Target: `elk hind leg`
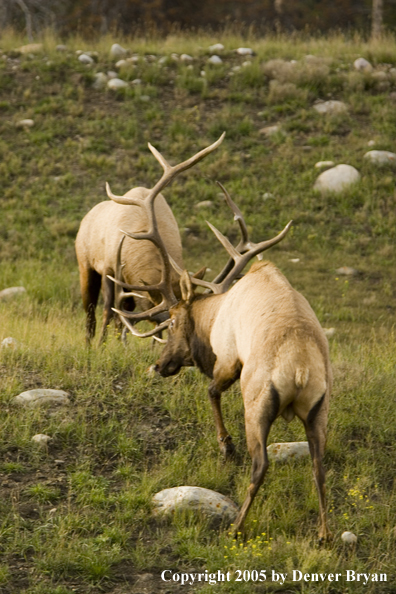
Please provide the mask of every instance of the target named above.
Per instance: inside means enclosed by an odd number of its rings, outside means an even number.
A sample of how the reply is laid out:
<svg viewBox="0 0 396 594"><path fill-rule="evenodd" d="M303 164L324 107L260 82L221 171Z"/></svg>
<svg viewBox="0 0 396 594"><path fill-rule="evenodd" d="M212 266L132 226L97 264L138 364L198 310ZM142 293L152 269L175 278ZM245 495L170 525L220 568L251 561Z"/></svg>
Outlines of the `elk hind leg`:
<svg viewBox="0 0 396 594"><path fill-rule="evenodd" d="M105 341L107 334L107 329L110 322L114 314L112 308L114 305L114 282L107 278L107 274L113 274L109 271L103 276L102 287L104 303L103 317L101 333L99 344L100 346Z"/></svg>
<svg viewBox="0 0 396 594"><path fill-rule="evenodd" d="M264 393L263 397L258 399L245 399L245 420L247 443L252 462L251 480L245 500L235 522L234 528L235 536L243 530L245 520L249 510L260 487L264 480L269 464L267 449L267 440L271 426L278 414L280 403L279 395L274 385L272 383L270 389ZM257 411L257 406L261 406L261 410Z"/></svg>
<svg viewBox="0 0 396 594"><path fill-rule="evenodd" d="M89 347L92 338L95 336L96 326L96 319L95 310L97 305L101 284L101 276L94 269L86 267L80 267L80 283L83 306L86 313L86 342Z"/></svg>
<svg viewBox="0 0 396 594"><path fill-rule="evenodd" d="M325 472L322 460L324 453L326 438L327 416L326 406L324 406L324 402L326 393L322 397L311 409L304 424L309 445L310 452L313 465L313 474L319 500L319 513L320 519L319 542L330 540L332 535L328 527L326 507L325 478Z"/></svg>

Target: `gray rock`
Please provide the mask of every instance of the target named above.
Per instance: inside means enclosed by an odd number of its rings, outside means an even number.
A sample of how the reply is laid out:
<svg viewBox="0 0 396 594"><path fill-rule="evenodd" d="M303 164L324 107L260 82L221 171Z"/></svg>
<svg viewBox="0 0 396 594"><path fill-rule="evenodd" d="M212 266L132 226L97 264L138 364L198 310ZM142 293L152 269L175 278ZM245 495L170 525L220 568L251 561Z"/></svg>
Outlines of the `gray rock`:
<svg viewBox="0 0 396 594"><path fill-rule="evenodd" d="M199 512L213 520L232 522L236 517L239 511L237 505L224 495L208 489L192 486L181 486L163 490L153 496L152 500L154 505L154 514L158 515L173 515L176 510L191 510L195 512Z"/></svg>
<svg viewBox="0 0 396 594"><path fill-rule="evenodd" d="M392 152L387 151L375 150L371 150L364 155L365 159L370 161L373 164L380 166L390 164L396 164L396 154Z"/></svg>
<svg viewBox="0 0 396 594"><path fill-rule="evenodd" d="M372 147L376 145L376 141L374 140L369 140L367 144L367 146Z"/></svg>
<svg viewBox="0 0 396 594"><path fill-rule="evenodd" d="M78 60L82 63L88 65L93 64L94 62L93 58L90 56L84 53L83 53L78 56Z"/></svg>
<svg viewBox="0 0 396 594"><path fill-rule="evenodd" d="M209 52L212 54L216 54L214 53L220 52L224 50L224 45L220 43L217 43L210 46L209 47Z"/></svg>
<svg viewBox="0 0 396 594"><path fill-rule="evenodd" d="M67 46L62 44L58 44L60 45L57 45L55 49L59 52L63 52L67 51Z"/></svg>
<svg viewBox="0 0 396 594"><path fill-rule="evenodd" d="M4 339L3 339L1 343L1 347L4 348L8 348L15 349L19 347L19 344L17 340L12 337L8 337Z"/></svg>
<svg viewBox="0 0 396 594"><path fill-rule="evenodd" d="M212 208L213 206L213 202L209 200L205 200L195 204L195 207L198 208Z"/></svg>
<svg viewBox="0 0 396 594"><path fill-rule="evenodd" d="M315 168L320 169L326 169L334 166L336 164L332 161L320 161L315 164Z"/></svg>
<svg viewBox="0 0 396 594"><path fill-rule="evenodd" d="M278 125L271 125L273 126L268 126L263 128L259 130L259 133L269 137L270 136L280 131L280 126Z"/></svg>
<svg viewBox="0 0 396 594"><path fill-rule="evenodd" d="M344 113L348 110L346 104L340 101L332 100L327 101L318 103L313 106L316 111L320 114L331 114Z"/></svg>
<svg viewBox="0 0 396 594"><path fill-rule="evenodd" d="M309 456L309 449L308 442L286 442L282 443L276 443L270 444L267 448L268 457L271 461L278 462L285 462L291 459L299 459L304 457Z"/></svg>
<svg viewBox="0 0 396 594"><path fill-rule="evenodd" d="M271 193L269 192L265 192L262 197L264 201L269 200L269 199L276 200L275 196Z"/></svg>
<svg viewBox="0 0 396 594"><path fill-rule="evenodd" d="M16 125L17 128L30 128L34 126L34 121L31 119L24 119L17 122Z"/></svg>
<svg viewBox="0 0 396 594"><path fill-rule="evenodd" d="M37 434L33 436L31 441L32 441L36 443L41 447L43 448L47 447L47 446L49 442L52 438L49 436L45 434Z"/></svg>
<svg viewBox="0 0 396 594"><path fill-rule="evenodd" d="M329 192L340 193L352 185L360 180L360 174L354 167L344 164L340 164L320 174L315 183L314 188L315 189L323 193Z"/></svg>
<svg viewBox="0 0 396 594"><path fill-rule="evenodd" d="M351 267L345 266L336 269L336 274L343 276L355 276L359 274L358 270L355 269Z"/></svg>
<svg viewBox="0 0 396 594"><path fill-rule="evenodd" d="M26 294L26 289L22 286L15 286L17 287L12 287L4 289L0 292L0 301L7 301L16 297Z"/></svg>
<svg viewBox="0 0 396 594"><path fill-rule="evenodd" d="M366 59L362 58L359 58L354 61L354 68L359 71L364 72L371 72L373 69L372 65Z"/></svg>
<svg viewBox="0 0 396 594"><path fill-rule="evenodd" d="M354 545L357 543L357 536L353 533L349 531L346 531L342 533L341 538L342 541L347 544Z"/></svg>
<svg viewBox="0 0 396 594"><path fill-rule="evenodd" d="M111 58L116 59L120 59L126 56L127 54L127 50L120 45L116 43L111 46L110 53Z"/></svg>
<svg viewBox="0 0 396 594"><path fill-rule="evenodd" d="M136 86L137 85L141 85L142 81L142 80L138 78L131 81L133 82L131 84Z"/></svg>
<svg viewBox="0 0 396 594"><path fill-rule="evenodd" d="M217 55L213 55L208 59L208 63L215 65L219 65L223 63L222 59Z"/></svg>
<svg viewBox="0 0 396 594"><path fill-rule="evenodd" d="M116 90L123 89L128 87L128 83L118 78L111 78L107 83L107 87L112 90Z"/></svg>
<svg viewBox="0 0 396 594"><path fill-rule="evenodd" d="M120 60L119 60L115 63L115 67L119 69L128 64L127 60L123 59Z"/></svg>
<svg viewBox="0 0 396 594"><path fill-rule="evenodd" d="M118 78L118 76L117 72L113 71L108 71L107 74L108 78L111 79Z"/></svg>
<svg viewBox="0 0 396 594"><path fill-rule="evenodd" d="M238 48L237 47L236 53L242 56L244 56L253 55L254 51L250 48L242 47Z"/></svg>
<svg viewBox="0 0 396 594"><path fill-rule="evenodd" d="M108 78L103 72L100 72L95 74L95 78L93 84L92 83L93 88L97 89L101 89L105 88L107 84Z"/></svg>
<svg viewBox="0 0 396 594"><path fill-rule="evenodd" d="M70 405L69 394L66 392L61 390L49 389L43 389L35 389L23 392L12 399L14 403L28 407L49 406Z"/></svg>
<svg viewBox="0 0 396 594"><path fill-rule="evenodd" d="M193 61L193 57L187 54L181 54L180 59L180 61L187 63L191 63Z"/></svg>

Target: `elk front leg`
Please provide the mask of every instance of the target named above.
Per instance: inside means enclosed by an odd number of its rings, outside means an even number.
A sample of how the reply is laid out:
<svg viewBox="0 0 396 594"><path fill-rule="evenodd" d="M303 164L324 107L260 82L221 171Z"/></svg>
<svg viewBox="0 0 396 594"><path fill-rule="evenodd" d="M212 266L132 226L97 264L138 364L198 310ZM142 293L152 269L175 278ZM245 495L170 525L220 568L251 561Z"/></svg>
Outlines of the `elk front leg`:
<svg viewBox="0 0 396 594"><path fill-rule="evenodd" d="M235 455L235 447L232 441L232 438L225 426L223 421L221 407L221 398L222 392L229 388L238 378L240 374L240 368L234 372L231 378L224 379L219 377L219 373L214 372L214 380L210 383L208 392L213 412L216 428L218 444L221 452L227 460Z"/></svg>
<svg viewBox="0 0 396 594"><path fill-rule="evenodd" d="M100 291L101 281L101 276L94 270L84 265L80 265L80 283L83 306L86 313L86 344L89 346L93 337L94 337L96 328L96 320L95 311L97 304Z"/></svg>
<svg viewBox="0 0 396 594"><path fill-rule="evenodd" d="M107 334L107 328L111 319L112 319L113 315L112 307L114 306L114 282L107 278L107 274L111 274L111 270L103 276L103 280L102 285L104 304L103 319L100 339L99 341L99 345L102 345L106 338Z"/></svg>

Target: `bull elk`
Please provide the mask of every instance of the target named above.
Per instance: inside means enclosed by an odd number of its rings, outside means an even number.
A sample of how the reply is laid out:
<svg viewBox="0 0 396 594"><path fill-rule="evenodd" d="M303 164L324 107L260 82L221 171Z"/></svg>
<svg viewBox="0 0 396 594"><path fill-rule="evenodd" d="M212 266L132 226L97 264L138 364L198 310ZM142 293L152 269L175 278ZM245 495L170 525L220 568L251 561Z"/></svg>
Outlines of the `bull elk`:
<svg viewBox="0 0 396 594"><path fill-rule="evenodd" d="M296 414L304 424L313 465L314 478L319 498L320 540L329 538L325 498L325 475L322 459L324 452L329 402L332 380L327 339L314 313L306 299L292 287L282 273L270 262L256 262L242 279L233 284L251 258L263 252L283 239L289 230L292 221L275 238L255 244L249 241L247 228L241 213L224 188L219 183L242 231L242 239L236 249L218 230L208 223L211 229L230 255L230 261L213 282L195 279L173 263L180 276L181 300L172 294L169 271L171 260L167 253L161 252L164 262L163 285L156 287L164 294L163 307L169 309L170 317L160 328L167 326L168 340L155 368L164 378L178 373L182 366L196 366L212 380L209 386L209 396L213 411L220 450L228 457L234 453L232 439L224 424L221 409L221 394L239 378L244 403L247 444L252 461L251 482L245 499L235 523L235 532L242 530L247 513L268 469L267 440L271 425L280 414L289 422ZM119 313L123 322L135 335L152 336L156 329L140 334L130 323L141 319L122 308ZM120 281L120 263L118 262L116 277L116 291L120 296L123 289L142 290L137 286L129 287ZM213 293L194 293L194 285L204 287Z"/></svg>
<svg viewBox="0 0 396 594"><path fill-rule="evenodd" d="M224 133L218 140L189 159L173 167L169 165L160 153L149 143L149 148L164 170L162 177L152 189L137 187L129 191L123 196L115 196L106 183L107 194L112 201L105 201L98 204L83 218L76 239L76 251L79 268L81 293L86 317L86 340L88 345L95 334L96 326L95 312L101 287L104 301L104 308L100 344L104 341L108 325L113 314L114 298L114 283L108 279L108 275L115 275L117 251L122 234L120 229L127 229L143 238L144 229L150 228L155 221L155 228L158 233L158 243L147 236L148 241L138 241L130 235L123 247L122 256L123 263L122 276L127 283L134 284L138 282L147 286L147 292L130 295L125 305L132 312L135 308L138 297L140 309L147 309L160 300L158 290L149 288L157 284L161 276L161 249L165 249L179 265L183 266L181 241L177 223L169 206L160 192L168 185L177 174L193 166L219 146L224 138ZM180 296L178 277L173 271L171 275L172 290L176 296ZM158 322L162 318L153 316L150 320ZM155 199L155 209L151 209Z"/></svg>

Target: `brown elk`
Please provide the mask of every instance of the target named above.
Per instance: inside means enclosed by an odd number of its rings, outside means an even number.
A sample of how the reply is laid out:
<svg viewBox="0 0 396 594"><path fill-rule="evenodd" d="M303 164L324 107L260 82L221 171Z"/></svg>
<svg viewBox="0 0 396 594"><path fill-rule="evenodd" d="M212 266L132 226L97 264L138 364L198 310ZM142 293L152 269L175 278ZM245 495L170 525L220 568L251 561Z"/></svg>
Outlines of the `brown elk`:
<svg viewBox="0 0 396 594"><path fill-rule="evenodd" d="M141 187L134 188L122 196L114 196L106 183L107 194L112 200L98 203L82 220L76 239L76 252L79 266L81 293L86 316L86 338L88 345L95 334L96 324L95 311L101 286L104 300L103 321L100 342L105 339L107 327L113 314L114 298L114 283L108 279L108 275L114 275L115 271L117 251L122 233L119 229L126 229L141 236L144 230L150 227L152 219L151 208L155 198L155 221L158 221L158 229L161 243L176 262L183 267L181 240L177 224L169 206L160 192L179 173L191 167L218 147L224 138L224 133L218 141L198 153L186 161L172 168L157 150L149 143L149 148L164 170L164 174L152 190ZM139 241L129 236L123 247L122 255L123 263L122 275L126 283L152 286L158 283L161 273L162 262L158 247L154 241ZM140 308L144 310L158 302L159 296L157 289L152 290L148 289L144 294L129 295L127 306L130 311L135 310L135 298L139 297ZM172 287L175 294L180 296L178 276L172 272ZM162 320L154 316L152 321Z"/></svg>
<svg viewBox="0 0 396 594"><path fill-rule="evenodd" d="M280 241L287 233L291 222L273 239L256 244L250 243L242 214L221 186L241 228L243 239L236 249L213 225L209 225L231 257L233 264L227 266L212 283L195 279L175 265L180 274L181 300L164 292L164 301L169 309L170 319L163 324L168 326L168 340L155 368L164 377L176 374L182 366L196 366L212 380L209 386L209 395L213 410L220 450L228 457L234 450L232 439L223 422L221 410L221 394L239 378L244 402L247 444L252 461L251 485L235 523L235 532L242 530L246 516L268 468L267 439L272 424L280 414L289 422L296 414L304 424L313 463L314 478L319 498L320 525L319 538L324 541L330 535L327 524L325 496L325 476L322 460L325 445L328 410L332 379L327 339L314 313L306 299L292 287L280 271L270 262L255 263L243 278L231 286L250 259ZM134 314L121 310L122 321L137 335L129 320L134 320ZM195 294L193 285L199 285L211 290L214 294ZM118 293L126 286L116 279ZM165 271L169 268L169 259L164 252ZM171 289L168 275L167 288L169 294ZM142 335L153 335L154 329ZM129 287L134 291L140 287Z"/></svg>

